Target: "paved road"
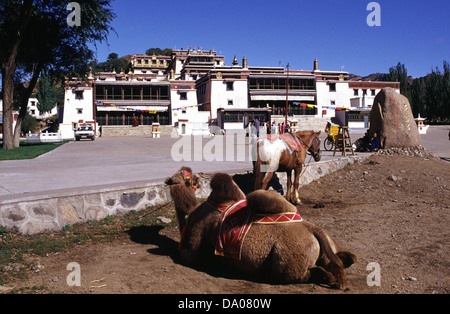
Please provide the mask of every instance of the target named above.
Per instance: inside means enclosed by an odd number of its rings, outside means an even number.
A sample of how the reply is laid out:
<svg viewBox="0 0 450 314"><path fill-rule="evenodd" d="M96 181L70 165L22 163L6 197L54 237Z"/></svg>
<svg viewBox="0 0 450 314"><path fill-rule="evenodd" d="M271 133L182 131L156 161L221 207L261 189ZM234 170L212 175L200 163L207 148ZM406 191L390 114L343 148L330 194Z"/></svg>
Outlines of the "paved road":
<svg viewBox="0 0 450 314"><path fill-rule="evenodd" d="M100 138L95 141L70 142L56 149L49 153L32 160L8 161L0 161L0 200L22 196L27 193L55 191L61 189L74 189L87 186L108 185L139 181L155 181L163 179L169 176L183 165L189 166L196 172L212 173L217 171L238 172L252 171L252 164L249 155L249 147L248 140L234 138L231 150L225 149L223 154L214 150L209 154L212 146L221 147L217 142L199 137L192 139L187 138L184 142L168 137L157 139L146 137L128 137L124 138ZM434 152L439 156L450 160L450 142L448 138L449 126L430 127L427 135L422 135L422 145ZM352 141L364 135L364 129L351 132ZM332 152L323 152L322 160L329 160L333 158ZM211 154L217 158L212 161L207 160ZM221 154L224 161L217 160ZM321 134L322 141L326 134Z"/></svg>

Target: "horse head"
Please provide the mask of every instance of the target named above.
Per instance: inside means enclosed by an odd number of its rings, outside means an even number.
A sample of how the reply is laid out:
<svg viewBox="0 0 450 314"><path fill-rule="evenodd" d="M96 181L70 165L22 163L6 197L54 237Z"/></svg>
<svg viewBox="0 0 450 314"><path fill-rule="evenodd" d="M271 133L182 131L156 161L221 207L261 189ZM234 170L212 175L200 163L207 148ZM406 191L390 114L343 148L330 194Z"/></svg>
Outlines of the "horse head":
<svg viewBox="0 0 450 314"><path fill-rule="evenodd" d="M321 157L321 153L320 144L321 142L319 136L321 132L319 131L320 132L315 132L313 133L314 135L308 149L309 152L313 157L316 162L320 161Z"/></svg>
<svg viewBox="0 0 450 314"><path fill-rule="evenodd" d="M320 144L321 142L319 136L321 133L321 131L317 132L311 131L300 131L295 134L301 139L301 140L306 147L308 153L312 155L312 156L316 162L320 161L321 157L321 153Z"/></svg>

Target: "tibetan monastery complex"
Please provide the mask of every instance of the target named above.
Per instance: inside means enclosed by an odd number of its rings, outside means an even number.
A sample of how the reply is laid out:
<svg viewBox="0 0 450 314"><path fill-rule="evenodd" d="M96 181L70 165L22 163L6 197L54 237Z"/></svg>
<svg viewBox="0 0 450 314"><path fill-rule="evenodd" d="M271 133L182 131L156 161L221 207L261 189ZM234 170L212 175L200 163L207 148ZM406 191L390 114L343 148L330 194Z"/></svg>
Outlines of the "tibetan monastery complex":
<svg viewBox="0 0 450 314"><path fill-rule="evenodd" d="M225 130L242 129L257 116L262 121L284 122L287 107L288 120L297 122L300 128L304 127L323 130L327 122L340 110L346 110L349 123L355 127L367 127L369 112L376 94L385 87L391 87L399 91L401 84L392 82L365 82L349 81L349 73L340 71L321 71L317 59L312 63L313 67L310 71L287 69L280 67L249 66L245 56L239 63L235 55L232 65L226 65L224 57L211 50L206 51L194 48L186 50L173 50L171 56L132 55L130 68L126 74L122 71L104 72L89 76L87 81L72 79L67 81L64 107L60 114L60 128L63 138L73 138L74 134L73 130L81 123L94 123L97 127L97 132L102 126L103 131L133 125L134 121L140 126L149 126L158 121L162 128L175 128L179 134L191 135L197 132L208 132L210 124Z"/></svg>

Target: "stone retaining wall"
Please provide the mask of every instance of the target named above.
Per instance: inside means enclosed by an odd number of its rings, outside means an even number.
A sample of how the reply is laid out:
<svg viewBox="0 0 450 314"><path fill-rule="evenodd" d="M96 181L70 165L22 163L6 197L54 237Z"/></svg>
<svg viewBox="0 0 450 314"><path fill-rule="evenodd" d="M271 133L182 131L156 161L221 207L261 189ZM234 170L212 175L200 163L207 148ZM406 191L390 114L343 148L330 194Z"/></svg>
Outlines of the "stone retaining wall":
<svg viewBox="0 0 450 314"><path fill-rule="evenodd" d="M127 126L102 126L102 137L120 137L137 136L152 137L152 125L138 125L137 127ZM161 125L160 128L161 136L170 136L173 128L173 126Z"/></svg>
<svg viewBox="0 0 450 314"><path fill-rule="evenodd" d="M91 187L89 191L56 191L47 195L30 195L25 197L0 201L0 225L10 229L16 228L22 234L34 234L46 231L59 231L67 225L102 219L109 215L125 214L133 210L141 210L147 207L165 203L171 200L168 186L161 182L151 183L140 182L108 187ZM367 158L370 154L360 156L354 156L318 163L312 162L305 170L300 179L300 184L305 185L329 173L342 169L346 165ZM202 175L200 182L201 186L197 191L197 197L206 198L210 192L209 182L212 175ZM282 173L277 173L280 182L285 190L286 184L286 175Z"/></svg>

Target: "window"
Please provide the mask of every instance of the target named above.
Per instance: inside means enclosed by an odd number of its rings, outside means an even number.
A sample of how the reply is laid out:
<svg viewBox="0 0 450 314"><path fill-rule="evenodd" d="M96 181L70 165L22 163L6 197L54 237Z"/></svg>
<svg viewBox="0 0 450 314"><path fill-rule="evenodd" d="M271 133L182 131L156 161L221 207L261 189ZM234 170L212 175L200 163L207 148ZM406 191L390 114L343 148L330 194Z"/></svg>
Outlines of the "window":
<svg viewBox="0 0 450 314"><path fill-rule="evenodd" d="M180 100L187 100L187 92L180 92Z"/></svg>
<svg viewBox="0 0 450 314"><path fill-rule="evenodd" d="M35 106L36 105L35 101L31 101L31 106Z"/></svg>
<svg viewBox="0 0 450 314"><path fill-rule="evenodd" d="M84 91L75 91L75 99L79 100L83 100L84 99L83 92Z"/></svg>
<svg viewBox="0 0 450 314"><path fill-rule="evenodd" d="M359 96L359 90L358 89L354 89L354 96Z"/></svg>
<svg viewBox="0 0 450 314"><path fill-rule="evenodd" d="M225 90L229 91L233 91L234 89L234 82L226 82L226 87L227 89Z"/></svg>
<svg viewBox="0 0 450 314"><path fill-rule="evenodd" d="M228 100L228 105L231 106L233 105L233 100Z"/></svg>
<svg viewBox="0 0 450 314"><path fill-rule="evenodd" d="M376 90L374 89L371 90L371 95L374 96L376 95Z"/></svg>
<svg viewBox="0 0 450 314"><path fill-rule="evenodd" d="M329 86L329 91L331 92L335 92L336 90L336 83L330 83Z"/></svg>
<svg viewBox="0 0 450 314"><path fill-rule="evenodd" d="M83 108L77 108L76 111L77 109L77 114L83 114Z"/></svg>

